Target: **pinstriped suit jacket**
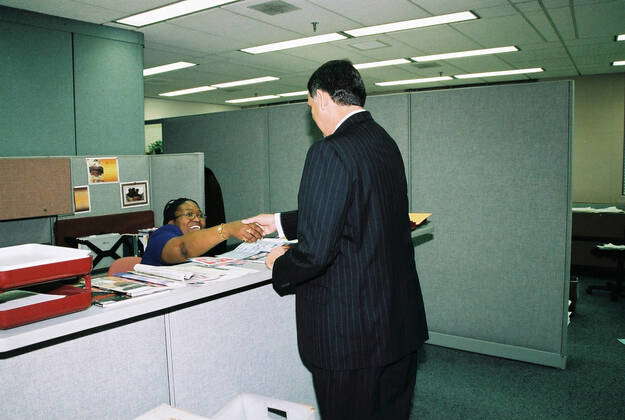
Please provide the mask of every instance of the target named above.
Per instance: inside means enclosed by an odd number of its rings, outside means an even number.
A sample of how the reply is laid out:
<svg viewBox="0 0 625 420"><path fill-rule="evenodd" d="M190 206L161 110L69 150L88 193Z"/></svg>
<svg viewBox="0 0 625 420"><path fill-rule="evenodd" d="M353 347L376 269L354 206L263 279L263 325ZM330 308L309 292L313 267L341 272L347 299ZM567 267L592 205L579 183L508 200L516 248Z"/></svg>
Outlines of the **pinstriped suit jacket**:
<svg viewBox="0 0 625 420"><path fill-rule="evenodd" d="M273 286L279 294L295 293L299 352L305 364L328 369L351 369L386 365L419 348L427 338L427 328L422 297L415 265L408 218L407 186L402 158L395 142L372 118L368 111L353 114L331 135L313 145L308 151L298 194L298 211L281 214L281 222L288 238L298 237L298 243L276 261L273 270Z"/></svg>

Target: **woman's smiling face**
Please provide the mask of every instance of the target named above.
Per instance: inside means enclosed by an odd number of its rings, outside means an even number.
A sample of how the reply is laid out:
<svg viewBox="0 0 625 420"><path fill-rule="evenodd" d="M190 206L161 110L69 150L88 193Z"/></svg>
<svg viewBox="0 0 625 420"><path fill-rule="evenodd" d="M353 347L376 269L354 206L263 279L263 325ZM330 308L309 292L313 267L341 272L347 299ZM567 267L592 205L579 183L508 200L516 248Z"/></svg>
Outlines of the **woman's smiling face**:
<svg viewBox="0 0 625 420"><path fill-rule="evenodd" d="M174 224L179 227L183 234L199 230L205 226L205 221L204 216L198 206L194 203L190 201L186 201L177 207L175 214L175 219L168 223Z"/></svg>

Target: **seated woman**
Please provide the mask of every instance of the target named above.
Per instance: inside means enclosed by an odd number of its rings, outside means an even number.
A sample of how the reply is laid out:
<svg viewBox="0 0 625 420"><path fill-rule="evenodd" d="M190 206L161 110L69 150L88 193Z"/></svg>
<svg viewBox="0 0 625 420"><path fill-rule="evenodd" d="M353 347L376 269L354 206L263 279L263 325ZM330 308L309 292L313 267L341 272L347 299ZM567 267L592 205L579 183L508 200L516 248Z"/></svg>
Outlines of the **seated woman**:
<svg viewBox="0 0 625 420"><path fill-rule="evenodd" d="M254 242L263 237L263 230L256 224L245 224L240 221L225 223L206 229L204 216L195 200L184 198L179 198L166 203L163 213L163 225L151 234L141 263L156 266L173 264L185 262L189 258L197 257L204 254L213 247L232 236L246 242Z"/></svg>

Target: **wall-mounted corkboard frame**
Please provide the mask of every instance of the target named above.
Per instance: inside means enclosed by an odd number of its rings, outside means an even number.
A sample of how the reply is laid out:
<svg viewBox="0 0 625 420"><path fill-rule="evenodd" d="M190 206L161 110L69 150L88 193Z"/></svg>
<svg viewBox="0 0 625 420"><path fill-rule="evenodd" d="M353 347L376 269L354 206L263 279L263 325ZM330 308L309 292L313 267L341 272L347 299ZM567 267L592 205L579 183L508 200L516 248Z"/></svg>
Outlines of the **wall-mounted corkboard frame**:
<svg viewBox="0 0 625 420"><path fill-rule="evenodd" d="M20 219L72 213L72 190L70 164L70 158L1 158L0 163L0 220Z"/></svg>

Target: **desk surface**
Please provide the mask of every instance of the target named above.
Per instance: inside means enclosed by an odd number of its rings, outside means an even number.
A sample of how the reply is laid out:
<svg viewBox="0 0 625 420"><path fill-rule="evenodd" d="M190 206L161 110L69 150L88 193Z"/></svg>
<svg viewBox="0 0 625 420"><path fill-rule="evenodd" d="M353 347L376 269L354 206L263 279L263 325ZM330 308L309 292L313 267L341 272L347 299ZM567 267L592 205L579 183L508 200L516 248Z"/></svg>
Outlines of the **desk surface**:
<svg viewBox="0 0 625 420"><path fill-rule="evenodd" d="M201 285L179 288L125 304L105 308L92 306L85 310L45 320L6 330L0 330L0 354L65 336L164 310L192 302L198 301L225 293L237 293L252 287L257 287L268 283L271 277L271 273L263 264L248 262L244 266L258 271L233 280L217 280ZM412 233L413 238L433 233L432 221L427 224L416 229Z"/></svg>

